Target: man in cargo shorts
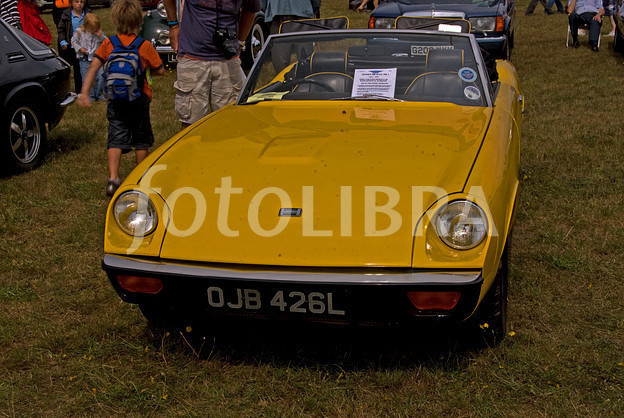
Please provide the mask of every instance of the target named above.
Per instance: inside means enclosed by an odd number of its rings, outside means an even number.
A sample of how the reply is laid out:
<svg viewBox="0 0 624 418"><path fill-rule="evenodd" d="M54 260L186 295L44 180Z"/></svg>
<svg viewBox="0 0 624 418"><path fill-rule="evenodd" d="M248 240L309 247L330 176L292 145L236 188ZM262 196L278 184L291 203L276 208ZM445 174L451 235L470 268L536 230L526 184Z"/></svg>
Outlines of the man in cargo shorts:
<svg viewBox="0 0 624 418"><path fill-rule="evenodd" d="M171 45L178 57L175 106L176 112L183 128L187 127L207 115L210 111L214 111L234 101L242 87L245 77L240 65L239 52L252 26L256 12L260 10L260 0L184 0L181 12L184 22L180 22L175 0L164 0L167 15Z"/></svg>

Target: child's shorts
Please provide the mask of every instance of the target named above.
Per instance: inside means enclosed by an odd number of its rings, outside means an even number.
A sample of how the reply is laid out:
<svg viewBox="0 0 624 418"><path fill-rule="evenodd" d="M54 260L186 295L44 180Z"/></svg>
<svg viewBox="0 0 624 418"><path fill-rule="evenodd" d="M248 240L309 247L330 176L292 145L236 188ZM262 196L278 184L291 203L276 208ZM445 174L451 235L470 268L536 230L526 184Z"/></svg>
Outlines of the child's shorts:
<svg viewBox="0 0 624 418"><path fill-rule="evenodd" d="M137 99L131 102L117 102L109 101L107 108L107 118L109 122L107 148L116 148L120 149L125 153L133 149L140 150L147 149L153 145L154 138L151 126L150 115L150 103L148 97L144 94Z"/></svg>

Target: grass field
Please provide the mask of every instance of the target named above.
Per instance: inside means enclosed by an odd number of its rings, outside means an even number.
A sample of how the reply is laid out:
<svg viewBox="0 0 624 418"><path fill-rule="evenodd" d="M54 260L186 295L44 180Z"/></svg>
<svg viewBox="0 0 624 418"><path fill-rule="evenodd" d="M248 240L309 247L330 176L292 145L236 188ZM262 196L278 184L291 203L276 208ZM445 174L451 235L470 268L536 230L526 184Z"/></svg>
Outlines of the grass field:
<svg viewBox="0 0 624 418"><path fill-rule="evenodd" d="M190 346L182 335L150 329L137 308L120 301L101 268L104 217L108 201L104 194L107 177L105 104L98 103L86 110L73 105L49 136L49 151L42 166L29 173L0 177L0 416L56 415L368 416L624 416L624 223L618 211L624 206L624 136L620 98L624 58L611 50L612 39L604 37L600 53L565 48L565 15L543 16L540 5L533 16L523 16L528 0L518 3L516 45L511 58L518 70L527 100L522 141L522 186L512 252L509 303L510 334L499 347L479 350L454 339L380 332L345 333L333 330L235 329ZM180 128L173 110L173 72L155 80L152 120L157 144L162 143ZM347 0L324 0L323 15L348 14L353 26L364 26L368 15L346 11ZM97 9L107 34L113 34L107 9ZM126 156L121 172L124 176L133 168L132 160ZM612 29L604 23L603 35ZM51 15L44 15L52 28Z"/></svg>

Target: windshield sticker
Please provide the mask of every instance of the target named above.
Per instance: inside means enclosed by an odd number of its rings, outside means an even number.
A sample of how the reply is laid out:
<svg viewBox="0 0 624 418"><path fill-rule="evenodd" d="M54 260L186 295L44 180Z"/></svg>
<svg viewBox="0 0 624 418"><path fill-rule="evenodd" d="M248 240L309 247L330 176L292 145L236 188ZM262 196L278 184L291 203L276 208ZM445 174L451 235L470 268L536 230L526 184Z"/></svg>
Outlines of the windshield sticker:
<svg viewBox="0 0 624 418"><path fill-rule="evenodd" d="M481 98L481 94L478 88L474 86L468 86L464 89L464 93L465 97L471 100L478 100Z"/></svg>
<svg viewBox="0 0 624 418"><path fill-rule="evenodd" d="M458 71L458 75L460 79L466 82L472 82L476 80L477 76L477 75L476 71L469 67L463 67Z"/></svg>
<svg viewBox="0 0 624 418"><path fill-rule="evenodd" d="M427 55L428 51L430 50L437 49L441 49L445 50L450 49L454 49L454 45L431 45L427 46L421 45L412 45L411 48L411 55L414 56L421 56Z"/></svg>
<svg viewBox="0 0 624 418"><path fill-rule="evenodd" d="M355 69L354 82L352 92L352 97L357 97L373 95L393 98L394 96L397 72L397 68L390 68L386 69Z"/></svg>

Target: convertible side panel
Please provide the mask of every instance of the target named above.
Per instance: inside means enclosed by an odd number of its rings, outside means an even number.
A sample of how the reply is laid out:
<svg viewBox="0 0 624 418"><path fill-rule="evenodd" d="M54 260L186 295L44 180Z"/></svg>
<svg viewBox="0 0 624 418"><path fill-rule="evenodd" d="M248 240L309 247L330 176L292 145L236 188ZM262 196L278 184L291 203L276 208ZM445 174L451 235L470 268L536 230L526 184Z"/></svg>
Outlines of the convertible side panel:
<svg viewBox="0 0 624 418"><path fill-rule="evenodd" d="M482 299L494 279L508 238L511 232L514 212L519 187L520 135L522 116L523 99L515 69L509 62L498 62L499 79L500 83L495 104L495 110L488 133L465 188L466 192L473 190L481 190L487 201L493 224L492 234L486 255L483 270L484 285L481 294Z"/></svg>

